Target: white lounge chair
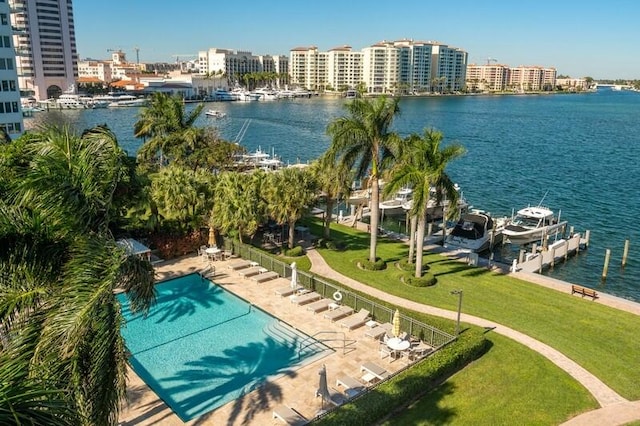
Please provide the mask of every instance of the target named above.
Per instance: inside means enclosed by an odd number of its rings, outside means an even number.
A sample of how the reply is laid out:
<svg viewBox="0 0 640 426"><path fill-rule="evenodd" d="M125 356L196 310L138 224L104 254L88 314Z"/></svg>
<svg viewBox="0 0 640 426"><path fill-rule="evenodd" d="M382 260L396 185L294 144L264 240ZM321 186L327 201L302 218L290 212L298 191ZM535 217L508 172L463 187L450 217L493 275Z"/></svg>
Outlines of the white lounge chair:
<svg viewBox="0 0 640 426"><path fill-rule="evenodd" d="M325 298L314 302L308 305L307 306L307 310L311 311L315 314L322 311L327 310L330 304L334 302L332 299Z"/></svg>
<svg viewBox="0 0 640 426"><path fill-rule="evenodd" d="M370 318L368 310L362 308L356 313L340 320L338 323L341 327L345 327L349 330L352 330L361 326L365 324Z"/></svg>
<svg viewBox="0 0 640 426"><path fill-rule="evenodd" d="M267 269L259 266L254 266L256 267L251 267L247 269L242 269L238 271L239 275L245 278L248 278L255 275L262 273L267 272Z"/></svg>
<svg viewBox="0 0 640 426"><path fill-rule="evenodd" d="M280 406L273 408L273 418L278 419L288 425L295 426L301 426L307 424L308 420L297 412L290 408L284 405L280 405Z"/></svg>
<svg viewBox="0 0 640 426"><path fill-rule="evenodd" d="M294 289L289 284L288 286L279 288L275 290L275 294L280 296L283 297L289 296L295 293L303 288L304 287L298 286Z"/></svg>
<svg viewBox="0 0 640 426"><path fill-rule="evenodd" d="M341 376L336 381L336 386L341 386L344 388L344 392L347 397L351 398L357 395L366 390L366 385L356 379L349 376Z"/></svg>
<svg viewBox="0 0 640 426"><path fill-rule="evenodd" d="M353 313L353 309L351 307L347 306L341 306L338 308L330 311L324 314L324 318L328 319L332 322L334 322L340 319Z"/></svg>
<svg viewBox="0 0 640 426"><path fill-rule="evenodd" d="M239 260L228 265L228 268L236 271L242 269L247 268L252 265L252 262L251 262L247 260Z"/></svg>
<svg viewBox="0 0 640 426"><path fill-rule="evenodd" d="M375 378L379 380L383 380L389 377L390 373L387 370L372 362L367 362L361 365L361 371L367 373Z"/></svg>
<svg viewBox="0 0 640 426"><path fill-rule="evenodd" d="M304 305L310 303L319 299L322 297L319 293L315 292L309 292L301 295L291 296L291 300L290 298L291 303L294 303L298 305Z"/></svg>
<svg viewBox="0 0 640 426"><path fill-rule="evenodd" d="M381 340L384 335L392 333L392 324L387 322L383 324L378 325L370 329L365 332L365 336L373 338L375 340Z"/></svg>
<svg viewBox="0 0 640 426"><path fill-rule="evenodd" d="M261 273L257 275L254 275L251 279L259 283L265 282L276 278L279 277L279 274L273 271L269 271L267 272Z"/></svg>

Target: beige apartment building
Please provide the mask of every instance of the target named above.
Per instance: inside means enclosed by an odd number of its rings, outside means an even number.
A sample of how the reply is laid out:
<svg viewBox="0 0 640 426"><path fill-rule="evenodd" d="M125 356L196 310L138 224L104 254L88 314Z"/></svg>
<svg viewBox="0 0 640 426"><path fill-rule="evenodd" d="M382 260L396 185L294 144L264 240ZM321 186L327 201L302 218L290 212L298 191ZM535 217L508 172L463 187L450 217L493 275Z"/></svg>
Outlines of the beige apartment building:
<svg viewBox="0 0 640 426"><path fill-rule="evenodd" d="M512 67L502 64L488 64L484 65L470 64L467 68L466 85L469 90L485 92L504 91L524 92L529 91L546 91L553 90L556 86L556 77L557 73L555 68L536 66L524 66Z"/></svg>
<svg viewBox="0 0 640 426"><path fill-rule="evenodd" d="M316 46L295 48L290 51L290 71L291 83L302 86L310 90L322 90L327 87L336 90L344 90L345 86L353 88L363 84L367 92L372 94L395 93L453 92L463 89L466 75L467 53L460 49L447 46L437 42L404 39L396 41L383 41L364 48L359 52L353 52L350 46L335 48L325 52L319 52Z"/></svg>
<svg viewBox="0 0 640 426"><path fill-rule="evenodd" d="M281 75L277 80L276 84L279 85L283 84L287 78L289 64L287 56L255 55L249 51L237 51L229 49L211 48L207 50L198 52L198 73L202 75L217 76L225 76L229 82L241 84L242 76L246 74L264 72L272 72Z"/></svg>

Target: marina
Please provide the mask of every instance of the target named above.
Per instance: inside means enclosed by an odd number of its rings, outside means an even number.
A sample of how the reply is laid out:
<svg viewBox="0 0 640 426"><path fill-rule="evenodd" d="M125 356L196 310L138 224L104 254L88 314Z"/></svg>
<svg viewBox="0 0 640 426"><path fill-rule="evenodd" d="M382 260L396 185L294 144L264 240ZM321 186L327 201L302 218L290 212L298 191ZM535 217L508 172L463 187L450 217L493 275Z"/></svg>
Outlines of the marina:
<svg viewBox="0 0 640 426"><path fill-rule="evenodd" d="M468 154L452 164L448 172L464 191L469 207L492 212L496 216L511 216L513 206L526 206L549 190L544 203L562 210L562 220L581 230L591 230L589 250L551 267L543 273L568 282L575 282L633 300L640 300L640 256L634 246L640 238L640 229L623 225L634 222L640 207L640 196L631 190L639 178L640 148L633 137L640 132L640 97L633 91L615 91L605 88L589 94L535 96L467 96L404 98L400 103L401 113L393 124L402 137L414 132L421 133L425 127L433 127L443 132L446 141L457 141L465 146ZM213 121L203 114L195 124L201 126L214 125L224 138L233 142L247 120L252 120L240 143L253 153L261 146L267 152L276 151L284 165L314 160L330 146L325 127L331 120L344 114L344 98L313 97L285 99L275 102L224 102L207 104L207 108L215 108L227 114L227 119ZM123 148L134 155L142 141L133 138L131 130L137 118L137 108L112 108L106 109L37 112L25 120L25 129L33 128L44 122L68 123L80 129L106 122L117 136ZM601 279L606 249L611 249L611 266L605 284ZM631 241L628 262L622 268L623 247L627 239ZM602 159L615 159L615 168Z"/></svg>

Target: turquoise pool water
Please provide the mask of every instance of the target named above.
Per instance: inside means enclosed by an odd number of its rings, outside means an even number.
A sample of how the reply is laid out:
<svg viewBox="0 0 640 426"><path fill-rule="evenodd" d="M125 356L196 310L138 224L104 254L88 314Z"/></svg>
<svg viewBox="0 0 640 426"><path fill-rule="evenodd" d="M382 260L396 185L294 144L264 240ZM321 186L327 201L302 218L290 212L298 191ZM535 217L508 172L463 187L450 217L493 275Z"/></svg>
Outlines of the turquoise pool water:
<svg viewBox="0 0 640 426"><path fill-rule="evenodd" d="M126 297L118 295L127 324L122 332L131 355L129 359L134 370L160 398L164 400L183 421L194 419L246 394L265 382L270 377L290 373L299 366L314 359L329 349L319 343L307 347L299 354L299 342L305 340L305 347L310 338L294 330L263 311L197 274L192 274L157 284L157 302L146 317L131 312Z"/></svg>

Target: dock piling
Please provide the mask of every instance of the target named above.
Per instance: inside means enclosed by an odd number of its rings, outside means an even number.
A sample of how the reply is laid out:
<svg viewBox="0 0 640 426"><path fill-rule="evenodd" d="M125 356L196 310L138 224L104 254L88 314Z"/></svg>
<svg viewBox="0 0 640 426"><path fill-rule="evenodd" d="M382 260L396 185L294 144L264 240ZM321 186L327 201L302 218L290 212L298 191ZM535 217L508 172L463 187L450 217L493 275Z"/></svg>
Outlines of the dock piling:
<svg viewBox="0 0 640 426"><path fill-rule="evenodd" d="M605 281L607 276L609 263L610 259L611 251L610 249L606 249L605 256L604 264L603 268L602 277L602 281Z"/></svg>
<svg viewBox="0 0 640 426"><path fill-rule="evenodd" d="M625 241L622 259L622 267L624 268L626 265L629 249L630 241L631 240L627 239Z"/></svg>

